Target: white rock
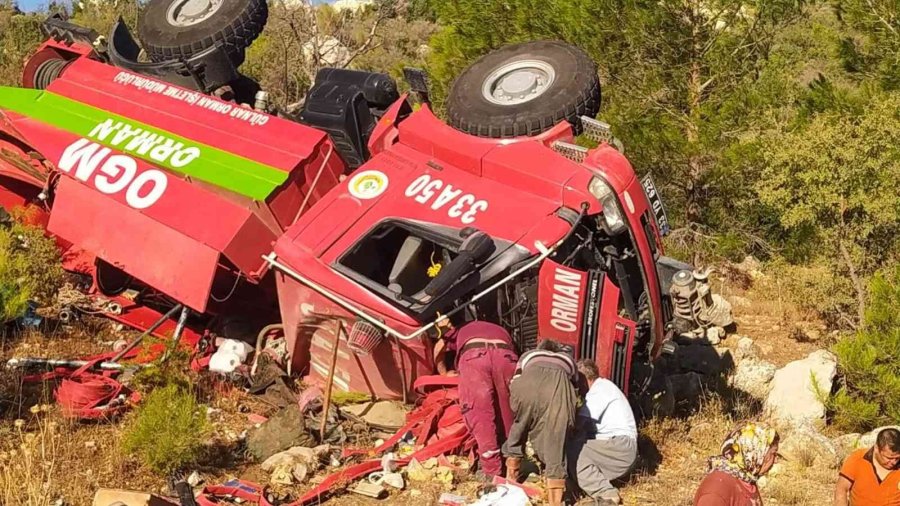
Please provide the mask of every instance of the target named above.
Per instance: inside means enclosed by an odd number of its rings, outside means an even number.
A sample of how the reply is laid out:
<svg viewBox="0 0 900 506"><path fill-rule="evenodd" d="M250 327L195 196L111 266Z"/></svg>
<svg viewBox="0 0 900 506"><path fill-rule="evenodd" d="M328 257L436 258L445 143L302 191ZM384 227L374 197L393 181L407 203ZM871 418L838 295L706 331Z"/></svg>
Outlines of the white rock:
<svg viewBox="0 0 900 506"><path fill-rule="evenodd" d="M892 428L900 430L900 426L883 426L861 436L858 441L856 447L857 449L862 448L868 448L874 446L878 433L884 429L888 428Z"/></svg>
<svg viewBox="0 0 900 506"><path fill-rule="evenodd" d="M295 464L291 469L291 474L296 483L305 483L308 477L309 473L309 466L301 463L302 464Z"/></svg>
<svg viewBox="0 0 900 506"><path fill-rule="evenodd" d="M764 275L761 271L762 265L759 261L752 256L747 255L742 262L733 265L734 268L741 272L748 275L753 279L758 279Z"/></svg>
<svg viewBox="0 0 900 506"><path fill-rule="evenodd" d="M776 373L776 366L768 362L757 359L747 359L739 362L730 378L730 383L732 387L741 390L758 399L765 399L771 388L771 383Z"/></svg>
<svg viewBox="0 0 900 506"><path fill-rule="evenodd" d="M196 487L204 481L197 471L193 471L188 477L186 481L192 487Z"/></svg>
<svg viewBox="0 0 900 506"><path fill-rule="evenodd" d="M731 303L719 294L713 294L712 297L713 303L712 307L708 308L706 314L707 320L713 325L721 327L727 327L734 323Z"/></svg>
<svg viewBox="0 0 900 506"><path fill-rule="evenodd" d="M802 425L787 433L779 446L779 452L792 462L806 466L810 466L817 462L824 463L831 467L838 465L839 452L831 440L818 432L815 428L807 425Z"/></svg>
<svg viewBox="0 0 900 506"><path fill-rule="evenodd" d="M269 472L273 470L277 467L290 467L299 463L305 464L314 469L318 469L318 464L322 456L330 451L330 446L326 444L311 448L297 446L273 455L264 461L261 465L262 470Z"/></svg>
<svg viewBox="0 0 900 506"><path fill-rule="evenodd" d="M832 439L832 443L841 458L845 457L858 448L859 443L862 435L858 433L850 433Z"/></svg>
<svg viewBox="0 0 900 506"><path fill-rule="evenodd" d="M760 349L754 342L754 340L745 336L739 339L734 354L735 360L740 361L746 359L758 358L760 355Z"/></svg>
<svg viewBox="0 0 900 506"><path fill-rule="evenodd" d="M316 49L318 46L318 56L321 64L334 67L339 67L345 65L350 58L350 52L346 46L339 40L333 37L328 36L326 37L321 37L316 40L311 39L301 47L302 54L307 63L313 63L316 55Z"/></svg>
<svg viewBox="0 0 900 506"><path fill-rule="evenodd" d="M774 419L782 423L797 426L805 424L817 427L824 425L825 407L820 397L830 395L837 367L836 356L824 350L818 350L804 359L792 362L776 372L772 381L771 389L765 402L765 409Z"/></svg>

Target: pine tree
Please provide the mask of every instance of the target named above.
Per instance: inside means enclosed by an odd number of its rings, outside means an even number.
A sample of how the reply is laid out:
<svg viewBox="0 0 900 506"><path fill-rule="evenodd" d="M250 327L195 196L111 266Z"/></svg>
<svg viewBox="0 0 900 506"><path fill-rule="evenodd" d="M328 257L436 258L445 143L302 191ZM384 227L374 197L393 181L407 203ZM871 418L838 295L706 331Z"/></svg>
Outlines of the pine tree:
<svg viewBox="0 0 900 506"><path fill-rule="evenodd" d="M777 33L801 17L802 4L789 0L703 2L699 0L547 0L459 0L433 3L443 29L433 40L434 51L430 68L434 80L438 106L456 74L473 59L494 48L517 41L547 38L564 40L585 49L601 66L605 105L601 115L612 123L617 136L624 140L632 161L640 172L653 172L664 186L672 210L690 226L678 231L690 243L703 234L694 232L712 222L708 204L722 185L726 185L729 174L716 170L720 161L740 140L740 133L753 118L754 103L747 98L770 54Z"/></svg>

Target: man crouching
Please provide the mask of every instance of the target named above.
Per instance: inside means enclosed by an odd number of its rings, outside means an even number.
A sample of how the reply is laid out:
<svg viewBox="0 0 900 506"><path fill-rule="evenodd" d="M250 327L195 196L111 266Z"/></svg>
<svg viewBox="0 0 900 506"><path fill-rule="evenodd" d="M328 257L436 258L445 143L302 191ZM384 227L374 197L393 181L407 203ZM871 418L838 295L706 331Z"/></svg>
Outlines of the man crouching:
<svg viewBox="0 0 900 506"><path fill-rule="evenodd" d="M519 360L510 388L510 400L515 416L508 438L502 450L507 459L507 478L513 481L517 480L526 442L530 439L536 456L543 464L549 506L562 506L567 475L566 444L574 426L577 397L575 386L577 375L574 360L553 341L543 339L536 349L524 353Z"/></svg>
<svg viewBox="0 0 900 506"><path fill-rule="evenodd" d="M569 455L570 474L574 475L579 487L599 506L620 504L621 500L617 490L610 482L629 473L637 460L637 431L633 412L626 397L613 382L600 377L598 368L595 362L585 359L577 363L578 370L586 380L588 389L584 404L578 412L576 436L572 440L568 451Z"/></svg>

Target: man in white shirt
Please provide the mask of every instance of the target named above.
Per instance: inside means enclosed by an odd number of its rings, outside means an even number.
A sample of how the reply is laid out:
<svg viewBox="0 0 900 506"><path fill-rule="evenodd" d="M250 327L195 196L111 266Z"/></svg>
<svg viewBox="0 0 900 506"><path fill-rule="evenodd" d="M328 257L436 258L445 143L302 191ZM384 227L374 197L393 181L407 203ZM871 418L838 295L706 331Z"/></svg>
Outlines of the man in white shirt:
<svg viewBox="0 0 900 506"><path fill-rule="evenodd" d="M600 378L597 365L592 360L580 360L576 366L585 379L588 387L584 405L578 411L579 437L575 438L569 452L569 463L573 466L572 471L580 488L599 505L612 505L622 503L618 491L610 482L631 472L637 458L637 428L631 407L626 397L615 384L604 378Z"/></svg>

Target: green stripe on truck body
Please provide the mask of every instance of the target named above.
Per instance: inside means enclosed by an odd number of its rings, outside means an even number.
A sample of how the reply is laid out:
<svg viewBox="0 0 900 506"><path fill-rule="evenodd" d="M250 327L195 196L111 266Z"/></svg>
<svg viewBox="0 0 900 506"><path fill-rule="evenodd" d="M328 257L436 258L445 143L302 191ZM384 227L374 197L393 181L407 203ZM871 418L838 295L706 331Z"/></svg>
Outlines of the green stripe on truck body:
<svg viewBox="0 0 900 506"><path fill-rule="evenodd" d="M256 200L264 200L279 186L286 181L289 174L281 170L205 144L188 139L144 123L85 104L50 92L23 88L0 87L0 108L8 110L44 123L163 168L195 178Z"/></svg>

